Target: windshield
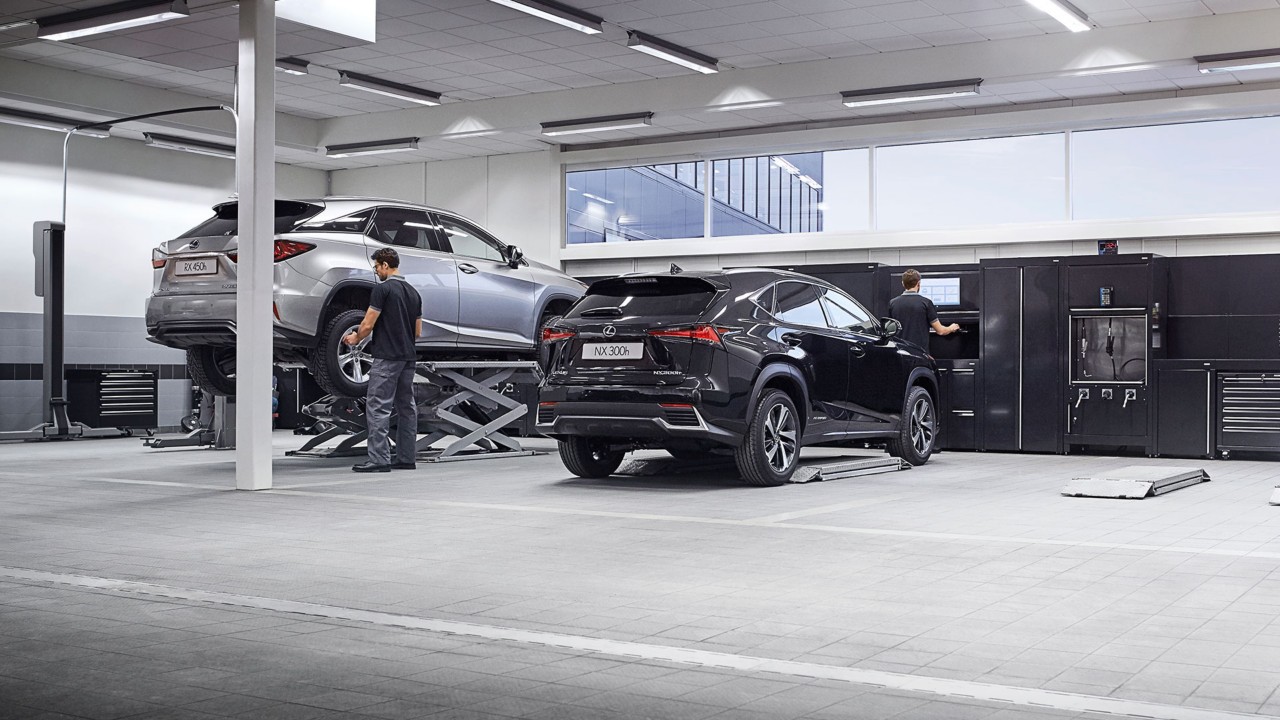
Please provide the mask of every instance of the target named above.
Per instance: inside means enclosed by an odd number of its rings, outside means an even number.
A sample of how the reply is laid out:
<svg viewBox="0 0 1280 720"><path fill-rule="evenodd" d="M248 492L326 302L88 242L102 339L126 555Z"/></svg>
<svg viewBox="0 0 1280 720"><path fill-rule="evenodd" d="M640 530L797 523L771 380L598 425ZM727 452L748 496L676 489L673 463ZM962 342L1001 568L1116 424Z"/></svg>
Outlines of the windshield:
<svg viewBox="0 0 1280 720"><path fill-rule="evenodd" d="M214 216L179 236L179 239L201 237L231 236L238 234L238 202L231 202L216 206ZM277 200L275 204L275 214L274 233L278 234L288 232L320 212L323 206L295 201Z"/></svg>

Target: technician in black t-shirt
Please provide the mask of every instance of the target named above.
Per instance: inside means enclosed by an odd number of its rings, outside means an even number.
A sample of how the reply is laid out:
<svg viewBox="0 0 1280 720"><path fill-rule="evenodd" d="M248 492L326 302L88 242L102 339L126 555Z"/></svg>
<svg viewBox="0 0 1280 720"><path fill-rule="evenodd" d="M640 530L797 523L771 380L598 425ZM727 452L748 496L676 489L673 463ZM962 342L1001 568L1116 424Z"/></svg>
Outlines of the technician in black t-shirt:
<svg viewBox="0 0 1280 720"><path fill-rule="evenodd" d="M899 336L919 346L927 352L929 348L929 328L932 327L941 337L960 330L960 325L953 323L945 327L940 323L935 305L931 299L919 294L921 275L914 269L909 269L902 274L902 283L906 291L889 302L889 315L903 326Z"/></svg>
<svg viewBox="0 0 1280 720"><path fill-rule="evenodd" d="M355 472L387 472L393 469L412 469L416 468L417 411L413 391L416 359L415 339L422 334L422 303L418 291L398 273L399 257L394 249L382 248L372 255L374 270L380 281L373 290L368 310L358 329L344 337L346 344L354 346L378 328L367 348L372 360L367 391L368 461L353 467ZM390 417L393 406L397 412L396 461L391 461L389 438Z"/></svg>

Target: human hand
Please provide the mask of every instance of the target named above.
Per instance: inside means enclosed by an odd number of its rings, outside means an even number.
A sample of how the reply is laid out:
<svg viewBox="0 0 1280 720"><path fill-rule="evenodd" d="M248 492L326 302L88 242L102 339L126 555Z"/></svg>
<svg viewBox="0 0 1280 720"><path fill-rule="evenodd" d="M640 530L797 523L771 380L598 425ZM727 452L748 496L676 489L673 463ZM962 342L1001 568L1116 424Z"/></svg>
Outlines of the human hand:
<svg viewBox="0 0 1280 720"><path fill-rule="evenodd" d="M953 333L959 331L960 327L958 323L953 323L948 326L949 332Z"/></svg>
<svg viewBox="0 0 1280 720"><path fill-rule="evenodd" d="M344 341L347 345L352 346L356 345L359 341L357 332L353 332L348 334L344 337Z"/></svg>

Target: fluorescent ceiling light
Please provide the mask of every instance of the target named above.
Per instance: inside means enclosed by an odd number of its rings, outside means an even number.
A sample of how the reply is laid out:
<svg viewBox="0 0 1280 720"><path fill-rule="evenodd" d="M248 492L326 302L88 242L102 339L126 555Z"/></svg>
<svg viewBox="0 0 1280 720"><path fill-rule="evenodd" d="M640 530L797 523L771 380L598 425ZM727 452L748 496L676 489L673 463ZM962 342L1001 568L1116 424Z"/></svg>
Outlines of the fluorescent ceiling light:
<svg viewBox="0 0 1280 720"><path fill-rule="evenodd" d="M14 109L2 109L0 113L0 123L10 124L65 133L75 127L86 123L86 121L71 119ZM109 137L110 126L106 126L77 131L77 135L99 138Z"/></svg>
<svg viewBox="0 0 1280 720"><path fill-rule="evenodd" d="M643 112L581 119L547 122L541 124L542 135L553 136L645 127L652 124L653 112Z"/></svg>
<svg viewBox="0 0 1280 720"><path fill-rule="evenodd" d="M598 34L603 33L602 18L567 6L553 0L491 0L491 1L570 28L589 34Z"/></svg>
<svg viewBox="0 0 1280 720"><path fill-rule="evenodd" d="M1078 32L1089 31L1092 27L1092 23L1084 12L1067 0L1027 0L1032 6L1048 14L1072 32Z"/></svg>
<svg viewBox="0 0 1280 720"><path fill-rule="evenodd" d="M976 95L982 78L970 79L849 91L841 92L843 105L851 108L910 102L924 101Z"/></svg>
<svg viewBox="0 0 1280 720"><path fill-rule="evenodd" d="M1198 65L1199 72L1204 74L1225 73L1280 67L1280 49L1263 50L1200 56L1194 58Z"/></svg>
<svg viewBox="0 0 1280 720"><path fill-rule="evenodd" d="M144 141L147 146L181 151L204 155L233 159L236 157L236 151L234 146L215 143L169 135L145 132Z"/></svg>
<svg viewBox="0 0 1280 720"><path fill-rule="evenodd" d="M628 47L683 66L705 74L717 73L719 69L717 59L636 31L628 31Z"/></svg>
<svg viewBox="0 0 1280 720"><path fill-rule="evenodd" d="M391 153L418 149L418 137L409 137L370 142L339 144L325 147L325 153L328 157L341 158L356 156Z"/></svg>
<svg viewBox="0 0 1280 720"><path fill-rule="evenodd" d="M399 83L381 80L369 76L348 72L340 72L339 84L390 97L430 106L440 105L442 96L438 93Z"/></svg>
<svg viewBox="0 0 1280 720"><path fill-rule="evenodd" d="M500 134L501 130L492 129L487 130L476 130L451 133L447 133L440 136L441 139L450 140L455 140L472 138L490 136Z"/></svg>
<svg viewBox="0 0 1280 720"><path fill-rule="evenodd" d="M275 62L275 66L276 70L287 74L300 76L309 74L309 62L295 58L278 58Z"/></svg>
<svg viewBox="0 0 1280 720"><path fill-rule="evenodd" d="M100 7L52 15L38 20L39 26L38 37L42 39L61 41L145 25L188 16L189 12L185 0L167 0L160 2L153 0L129 0Z"/></svg>
<svg viewBox="0 0 1280 720"><path fill-rule="evenodd" d="M715 106L707 108L707 112L727 112L754 109L774 107L783 105L783 102L778 100L768 100L766 101L756 101Z"/></svg>

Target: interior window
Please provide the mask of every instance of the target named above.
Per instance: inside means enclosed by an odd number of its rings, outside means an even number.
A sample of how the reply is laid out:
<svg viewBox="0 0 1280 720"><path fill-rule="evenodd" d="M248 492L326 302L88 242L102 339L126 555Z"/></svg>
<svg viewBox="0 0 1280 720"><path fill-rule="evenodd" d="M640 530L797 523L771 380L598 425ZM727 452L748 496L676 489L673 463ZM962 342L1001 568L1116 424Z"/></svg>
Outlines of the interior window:
<svg viewBox="0 0 1280 720"><path fill-rule="evenodd" d="M299 230L315 232L333 232L364 233L373 214L373 210L365 210L354 214L323 222L309 222L300 226Z"/></svg>
<svg viewBox="0 0 1280 720"><path fill-rule="evenodd" d="M428 214L424 211L402 208L384 208L377 208L369 234L376 241L393 246L428 250L433 248L431 240L435 229Z"/></svg>
<svg viewBox="0 0 1280 720"><path fill-rule="evenodd" d="M821 305L821 299L815 287L807 283L792 281L778 283L776 287L776 304L775 317L786 323L821 327L825 327L827 323Z"/></svg>
<svg viewBox="0 0 1280 720"><path fill-rule="evenodd" d="M874 332L878 328L877 324L871 316L862 306L852 299L829 289L821 289L824 305L832 328L851 329L863 332Z"/></svg>
<svg viewBox="0 0 1280 720"><path fill-rule="evenodd" d="M458 219L439 214L438 218L439 224L454 254L498 262L505 262L501 243L474 226Z"/></svg>

